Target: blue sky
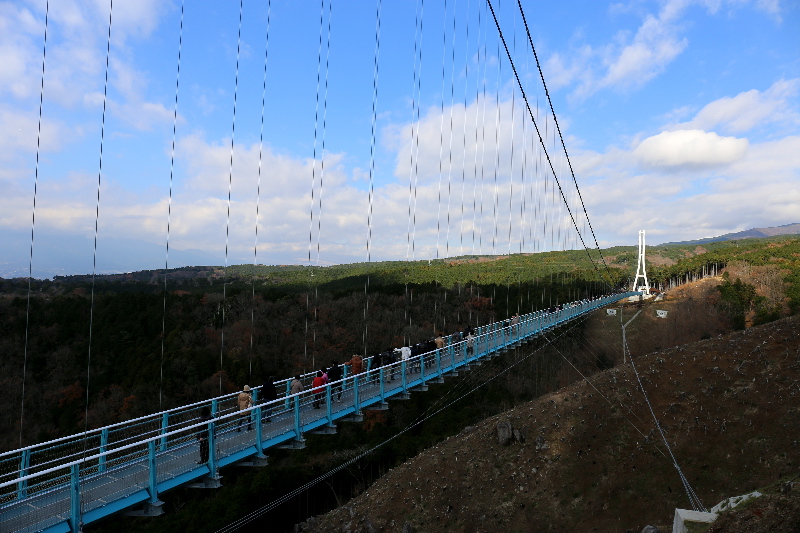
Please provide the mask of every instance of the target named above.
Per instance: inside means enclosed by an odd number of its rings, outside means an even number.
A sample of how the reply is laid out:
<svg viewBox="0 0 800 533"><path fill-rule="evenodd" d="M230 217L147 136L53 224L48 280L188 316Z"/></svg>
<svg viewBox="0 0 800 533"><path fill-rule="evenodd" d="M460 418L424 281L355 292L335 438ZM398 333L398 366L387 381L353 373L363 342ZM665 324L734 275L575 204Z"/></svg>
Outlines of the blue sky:
<svg viewBox="0 0 800 533"><path fill-rule="evenodd" d="M360 262L367 259L369 179L377 2L369 1L280 1L244 1L240 43L238 1L192 1L185 4L182 35L180 1L114 0L99 209L97 258L98 272L164 268L179 35L182 39L169 239L169 265L243 263L286 264ZM796 0L632 0L628 2L522 2L586 208L601 246L636 243L638 229L647 229L649 243L683 240L800 221L800 7ZM370 259L423 259L473 253L529 252L580 245L536 138L486 3L475 0L382 1ZM50 2L33 261L34 276L92 272L109 6L106 0L61 0ZM0 1L0 277L28 274L45 14L45 1ZM593 244L562 152L515 2L492 0L555 171L583 239ZM236 104L233 162L231 167L234 95Z"/></svg>

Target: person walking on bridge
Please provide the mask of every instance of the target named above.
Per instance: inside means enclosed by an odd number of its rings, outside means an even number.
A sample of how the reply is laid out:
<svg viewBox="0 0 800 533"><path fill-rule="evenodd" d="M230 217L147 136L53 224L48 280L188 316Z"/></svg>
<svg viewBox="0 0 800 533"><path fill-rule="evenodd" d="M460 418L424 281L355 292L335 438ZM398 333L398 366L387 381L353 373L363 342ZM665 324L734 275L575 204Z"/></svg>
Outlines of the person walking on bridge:
<svg viewBox="0 0 800 533"><path fill-rule="evenodd" d="M291 395L297 394L303 391L304 389L300 376L301 375L296 375L292 381L290 385L290 391Z"/></svg>
<svg viewBox="0 0 800 533"><path fill-rule="evenodd" d="M329 368L327 372L329 382L333 383L331 391L331 397L333 402L333 394L336 393L337 395L336 401L341 402L342 387L342 383L340 381L342 378L342 370L340 366L334 361Z"/></svg>
<svg viewBox="0 0 800 533"><path fill-rule="evenodd" d="M363 360L361 356L357 354L354 354L349 361L345 364L351 368L351 374L355 375L363 373Z"/></svg>
<svg viewBox="0 0 800 533"><path fill-rule="evenodd" d="M262 398L261 403L266 404L277 399L277 391L274 382L274 376L270 376L263 386L262 389ZM265 417L265 422L271 422L271 407L268 406L264 408L263 416Z"/></svg>
<svg viewBox="0 0 800 533"><path fill-rule="evenodd" d="M209 460L209 429L207 425L205 426L200 426L197 435L197 439L199 442L200 460L196 464L206 464ZM199 422L208 422L213 419L209 407L202 407L200 413Z"/></svg>
<svg viewBox="0 0 800 533"><path fill-rule="evenodd" d="M242 392L237 396L237 403L239 411L244 413L240 415L237 427L237 432L241 432L241 426L246 419L248 424L247 431L252 431L251 412L248 410L253 406L253 402L251 392L249 385L245 385Z"/></svg>
<svg viewBox="0 0 800 533"><path fill-rule="evenodd" d="M323 398L324 392L325 380L323 376L323 372L320 370L314 378L312 384L313 389L312 392L314 396L313 405L314 409L319 409Z"/></svg>

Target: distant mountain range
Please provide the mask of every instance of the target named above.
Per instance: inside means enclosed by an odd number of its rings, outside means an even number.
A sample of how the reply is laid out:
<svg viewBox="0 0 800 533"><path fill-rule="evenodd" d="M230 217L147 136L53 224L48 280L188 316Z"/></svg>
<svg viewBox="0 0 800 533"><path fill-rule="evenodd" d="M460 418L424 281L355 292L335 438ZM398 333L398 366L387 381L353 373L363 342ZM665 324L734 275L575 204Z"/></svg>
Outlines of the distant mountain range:
<svg viewBox="0 0 800 533"><path fill-rule="evenodd" d="M658 246L675 245L697 245L714 242L754 238L761 238L772 237L780 235L787 235L800 234L800 223L794 223L781 226L764 228L754 228L734 233L730 233L715 237L705 238L697 240L664 243Z"/></svg>

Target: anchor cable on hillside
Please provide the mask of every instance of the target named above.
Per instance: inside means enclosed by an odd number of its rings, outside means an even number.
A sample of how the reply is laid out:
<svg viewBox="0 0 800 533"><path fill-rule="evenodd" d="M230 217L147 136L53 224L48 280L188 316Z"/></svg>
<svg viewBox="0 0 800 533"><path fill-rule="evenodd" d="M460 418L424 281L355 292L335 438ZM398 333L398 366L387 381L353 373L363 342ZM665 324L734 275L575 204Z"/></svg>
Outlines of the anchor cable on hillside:
<svg viewBox="0 0 800 533"><path fill-rule="evenodd" d="M693 509L697 511L707 512L701 501L692 488L679 465L667 440L662 427L654 411L642 382L630 351L625 333L626 327L642 312L641 308L630 320L622 326L623 338L623 347L624 353L627 353L631 366L634 371L639 387L643 395L651 415L666 447L674 467L678 473ZM620 313L620 319L622 322L622 316Z"/></svg>

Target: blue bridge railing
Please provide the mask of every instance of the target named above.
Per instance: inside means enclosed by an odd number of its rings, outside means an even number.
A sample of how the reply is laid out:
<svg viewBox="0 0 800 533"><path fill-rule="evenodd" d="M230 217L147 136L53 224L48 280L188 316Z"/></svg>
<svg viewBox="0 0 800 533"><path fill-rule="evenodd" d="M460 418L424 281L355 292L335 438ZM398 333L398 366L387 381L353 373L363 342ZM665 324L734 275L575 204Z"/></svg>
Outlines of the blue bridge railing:
<svg viewBox="0 0 800 533"><path fill-rule="evenodd" d="M365 359L364 372L353 376L344 365L343 379L312 390L313 373L301 376L305 391L291 395L289 379L274 383L280 392L277 401L259 402L260 387L253 388L254 407L240 412L236 404L238 392L59 439L0 454L0 531L38 532L77 532L85 524L144 503L145 511L158 515L161 493L182 485L219 486L219 468L244 461L266 464L264 450L276 447L302 448L305 434L311 432L334 433L336 420L359 420L364 409L385 409L389 398L406 397L412 389L443 381L443 377L488 356L494 355L588 312L636 294L623 293L573 303L551 312L539 311L523 315L512 321L499 322L476 328L473 339L447 336L443 348L373 369L372 358ZM211 420L201 420L201 409L209 408Z"/></svg>

